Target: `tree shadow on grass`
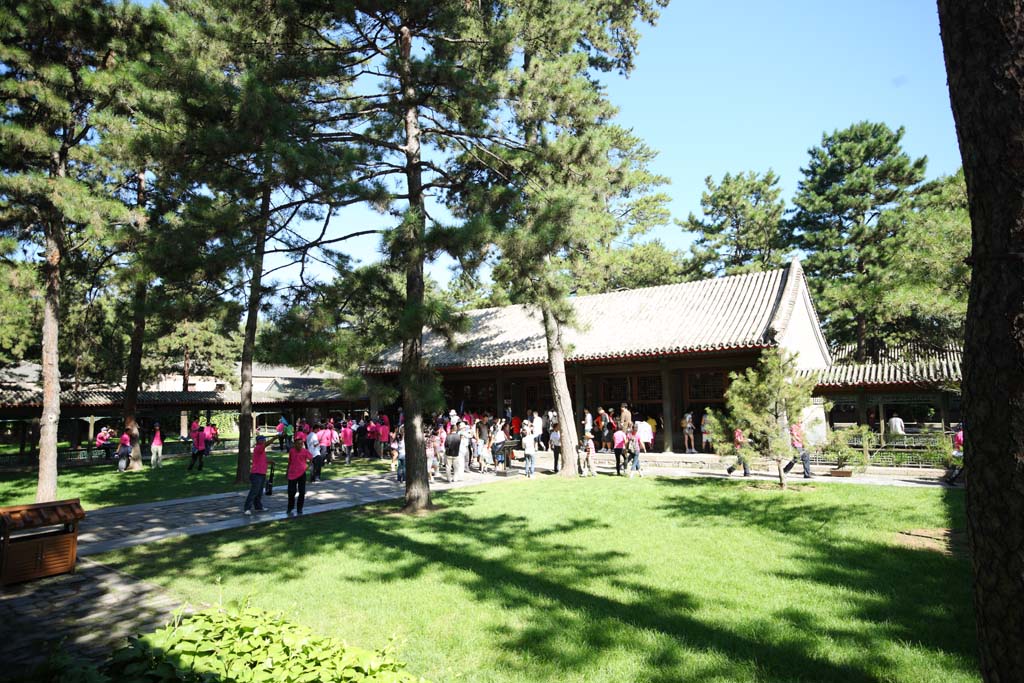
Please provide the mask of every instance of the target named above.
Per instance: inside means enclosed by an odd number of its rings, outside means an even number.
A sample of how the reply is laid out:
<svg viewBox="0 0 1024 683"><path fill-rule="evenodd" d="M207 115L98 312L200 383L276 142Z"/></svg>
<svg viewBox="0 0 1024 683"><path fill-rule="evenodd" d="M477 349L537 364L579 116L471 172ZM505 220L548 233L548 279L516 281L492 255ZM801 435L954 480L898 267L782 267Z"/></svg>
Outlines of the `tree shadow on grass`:
<svg viewBox="0 0 1024 683"><path fill-rule="evenodd" d="M901 554L884 545L857 543L838 548L815 537L812 524L827 513L804 501L796 508L753 510L735 501L690 496L670 513L725 520L771 531L794 533L789 521L796 511L801 517L798 535L808 571L794 578L846 588L859 618L888 620L887 630L857 641L866 654L854 663L832 661L814 651L805 633L826 631L809 612L783 610L764 619L772 621L769 636L754 628L711 623L696 616L703 604L689 592L650 584L651 578L623 552L599 552L566 540L567 532L612 533L607 524L585 514L564 513L558 522L544 524L517 514L466 511L478 491L452 491L436 496L447 508L423 519L346 512L318 515L295 521L264 525L250 539L238 532L191 538L182 547L144 549L128 570L152 576L171 571L205 581L217 577L257 585L263 580L300 580L308 576L308 559L327 548L378 559L379 567L354 578L363 584L403 581L441 570L446 582L469 591L477 601L516 611L515 625L497 618L487 636L497 663L528 680L556 680L595 668L618 651L629 650L638 662L626 675L628 679L667 683L680 680L683 669L687 681L747 680L876 682L878 638L896 637L953 652L967 653L962 631L930 624L949 603L947 590L960 579L948 558L924 556L909 550ZM241 540L230 553L221 548L225 540ZM837 638L849 639L857 635L833 629Z"/></svg>
<svg viewBox="0 0 1024 683"><path fill-rule="evenodd" d="M699 519L764 532L783 534L797 545L792 557L801 568L800 572L776 571L773 575L786 580L815 583L835 593L837 599L850 604L850 617L873 624L869 632L852 626L824 626L817 623L810 612L793 606L776 612L771 619L791 625L796 631L821 634L835 640L854 642L866 652L878 652L884 643L909 643L958 656L964 671L974 672L975 648L974 630L964 626L971 620L968 564L964 558L925 549L906 547L888 541L886 531L862 533L833 532L838 518L870 520L881 513L878 506L869 503L845 504L839 509L811 496L778 492L774 495L731 496L709 495L707 486L693 491L692 481L661 479L659 485L679 490L682 495L670 497L661 508L665 513L687 520ZM956 500L956 491L945 490L944 497L950 524L963 525L962 503ZM737 486L728 482L715 482L711 487Z"/></svg>

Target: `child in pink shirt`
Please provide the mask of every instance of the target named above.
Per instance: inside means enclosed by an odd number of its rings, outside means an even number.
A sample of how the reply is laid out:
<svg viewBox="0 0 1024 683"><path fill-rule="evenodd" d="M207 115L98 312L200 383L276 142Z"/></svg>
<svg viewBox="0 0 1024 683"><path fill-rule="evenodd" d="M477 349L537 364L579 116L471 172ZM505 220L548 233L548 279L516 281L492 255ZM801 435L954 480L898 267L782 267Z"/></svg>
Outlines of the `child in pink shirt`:
<svg viewBox="0 0 1024 683"><path fill-rule="evenodd" d="M294 443L288 454L289 458L287 473L288 498L287 513L291 516L293 509L297 509L298 514L302 514L306 490L306 479L305 475L308 464L314 458L305 445L306 435L299 431L294 437ZM297 507L296 504L296 494L298 494Z"/></svg>

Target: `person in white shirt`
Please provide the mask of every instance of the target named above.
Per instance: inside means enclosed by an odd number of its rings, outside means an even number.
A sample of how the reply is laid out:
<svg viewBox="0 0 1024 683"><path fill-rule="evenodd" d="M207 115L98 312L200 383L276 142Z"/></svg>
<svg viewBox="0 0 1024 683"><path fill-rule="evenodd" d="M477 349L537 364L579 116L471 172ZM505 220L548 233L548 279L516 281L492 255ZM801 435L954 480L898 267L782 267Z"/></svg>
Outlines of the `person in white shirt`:
<svg viewBox="0 0 1024 683"><path fill-rule="evenodd" d="M557 423L553 423L549 437L549 446L552 453L554 465L554 472L559 472L559 463L561 452L561 441L559 425Z"/></svg>
<svg viewBox="0 0 1024 683"><path fill-rule="evenodd" d="M538 450L544 450L543 434L544 430L543 419L536 410L534 411L532 420L533 434Z"/></svg>
<svg viewBox="0 0 1024 683"><path fill-rule="evenodd" d="M897 413L893 413L892 417L888 420L888 427L890 434L897 435L905 435L905 425L903 420L899 417Z"/></svg>
<svg viewBox="0 0 1024 683"><path fill-rule="evenodd" d="M636 422L637 429L637 433L640 439L643 443L647 452L650 452L653 442L653 429L647 421L641 419Z"/></svg>

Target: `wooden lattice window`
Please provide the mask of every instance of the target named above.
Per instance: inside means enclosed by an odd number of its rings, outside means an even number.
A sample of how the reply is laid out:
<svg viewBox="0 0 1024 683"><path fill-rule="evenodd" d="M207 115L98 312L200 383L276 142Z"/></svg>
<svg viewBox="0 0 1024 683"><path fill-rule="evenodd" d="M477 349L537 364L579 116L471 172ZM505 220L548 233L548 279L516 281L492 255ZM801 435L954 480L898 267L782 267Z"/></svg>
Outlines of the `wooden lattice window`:
<svg viewBox="0 0 1024 683"><path fill-rule="evenodd" d="M689 399L698 401L713 400L717 401L723 399L725 387L725 374L722 372L708 371L701 371L697 372L692 372L689 377Z"/></svg>
<svg viewBox="0 0 1024 683"><path fill-rule="evenodd" d="M628 378L624 377L606 378L602 380L602 394L604 403L621 402L625 402L629 400L629 385Z"/></svg>
<svg viewBox="0 0 1024 683"><path fill-rule="evenodd" d="M640 376L637 380L637 399L639 402L660 401L663 397L661 380L660 376L654 375L652 376Z"/></svg>

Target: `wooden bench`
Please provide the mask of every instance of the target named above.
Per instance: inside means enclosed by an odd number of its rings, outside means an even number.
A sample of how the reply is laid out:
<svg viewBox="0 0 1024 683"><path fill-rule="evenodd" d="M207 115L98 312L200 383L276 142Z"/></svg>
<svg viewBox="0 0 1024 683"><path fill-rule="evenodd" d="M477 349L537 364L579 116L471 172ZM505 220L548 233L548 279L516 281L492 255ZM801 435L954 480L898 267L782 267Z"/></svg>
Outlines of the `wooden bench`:
<svg viewBox="0 0 1024 683"><path fill-rule="evenodd" d="M66 500L17 506L0 507L0 586L58 574L74 572L77 555L78 523L86 516L78 498Z"/></svg>

